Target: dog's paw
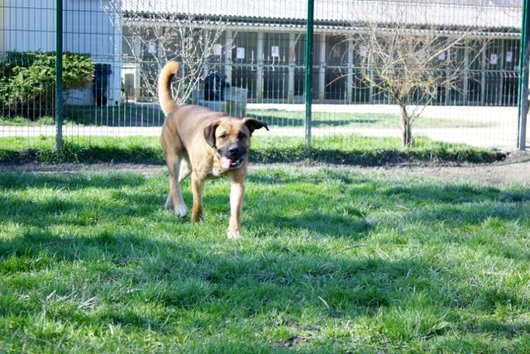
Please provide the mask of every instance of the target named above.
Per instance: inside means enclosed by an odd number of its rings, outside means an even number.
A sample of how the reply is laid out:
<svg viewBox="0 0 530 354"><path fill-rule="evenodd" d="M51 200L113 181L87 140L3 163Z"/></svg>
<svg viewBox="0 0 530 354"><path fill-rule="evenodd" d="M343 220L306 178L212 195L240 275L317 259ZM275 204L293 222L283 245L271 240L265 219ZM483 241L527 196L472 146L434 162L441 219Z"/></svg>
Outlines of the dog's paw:
<svg viewBox="0 0 530 354"><path fill-rule="evenodd" d="M166 199L165 207L167 210L171 210L174 209L173 198L172 200L171 196L168 196L167 201Z"/></svg>
<svg viewBox="0 0 530 354"><path fill-rule="evenodd" d="M234 240L241 239L242 237L242 236L239 230L229 230L231 229L227 230L227 235L229 239Z"/></svg>
<svg viewBox="0 0 530 354"><path fill-rule="evenodd" d="M176 215L176 216L181 218L186 217L188 213L188 209L186 205L177 205L174 207L174 211Z"/></svg>

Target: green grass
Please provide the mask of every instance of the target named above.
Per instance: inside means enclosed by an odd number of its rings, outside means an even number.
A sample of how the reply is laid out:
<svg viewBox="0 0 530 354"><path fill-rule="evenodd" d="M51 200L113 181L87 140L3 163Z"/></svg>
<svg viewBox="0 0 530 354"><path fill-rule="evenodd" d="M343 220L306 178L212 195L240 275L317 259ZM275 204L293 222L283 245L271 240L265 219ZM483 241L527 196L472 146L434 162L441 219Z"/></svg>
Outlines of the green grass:
<svg viewBox="0 0 530 354"><path fill-rule="evenodd" d="M387 114L348 113L333 113L313 112L312 123L313 127L340 126L350 126L372 128L370 127L389 128L394 128L399 127L399 118L397 115ZM247 116L259 119L271 126L292 127L302 127L305 123L305 111L289 111L278 109L253 109L246 112Z"/></svg>
<svg viewBox="0 0 530 354"><path fill-rule="evenodd" d="M66 123L74 124L104 126L140 127L153 126L162 126L165 118L158 106L148 105L125 104L118 106L105 106L101 107L93 106L65 106L65 110L64 114Z"/></svg>
<svg viewBox="0 0 530 354"><path fill-rule="evenodd" d="M158 138L152 137L131 137L123 138L101 137L80 137L65 140L62 149L57 153L55 149L55 138L41 136L36 138L6 138L0 139L1 144L0 153L0 162L7 163L26 163L31 162L54 163L72 163L119 162L140 163L163 164L163 157Z"/></svg>
<svg viewBox="0 0 530 354"><path fill-rule="evenodd" d="M311 140L313 148L310 155L306 154L305 140L301 138L285 137L259 137L253 140L252 160L260 162L292 162L299 161L305 158L309 158L313 161L337 164L354 164L368 166L393 164L407 162L473 162L478 163L491 162L502 159L506 156L493 149L471 147L470 145L438 142L426 138L418 137L411 148L404 148L399 138L364 137L355 135L345 135L343 136L316 137Z"/></svg>
<svg viewBox="0 0 530 354"><path fill-rule="evenodd" d="M53 117L48 116L42 117L35 121L30 120L22 116L17 116L10 118L0 116L0 126L35 126L50 125L54 125L55 121Z"/></svg>
<svg viewBox="0 0 530 354"><path fill-rule="evenodd" d="M400 116L395 114L371 113L312 112L312 127L338 127L345 126L359 128L393 128L395 129L400 127ZM305 123L305 111L289 111L278 109L252 109L247 111L247 116L259 119L271 126L290 127L302 127ZM484 123L480 123L461 119L445 119L425 117L420 117L414 124L414 128L442 128L453 127L451 128L484 126Z"/></svg>
<svg viewBox="0 0 530 354"><path fill-rule="evenodd" d="M165 118L163 114L157 106L149 105L125 104L117 106L84 106L64 105L63 121L65 125L71 125L102 126L121 127L139 127L162 126ZM0 125L10 126L23 126L54 125L56 120L52 117L41 117L36 122L21 116L16 116L11 118L0 116Z"/></svg>
<svg viewBox="0 0 530 354"><path fill-rule="evenodd" d="M74 124L92 126L111 126L134 127L162 126L165 118L159 108L155 105L124 104L119 106L106 106L102 107L92 106L79 106L65 105L64 110L64 123L70 125ZM345 126L359 128L400 128L400 117L394 114L368 113L313 112L312 126L317 127L338 127ZM246 116L259 119L274 127L302 127L305 123L305 111L290 111L279 109L251 109L246 111ZM414 124L414 128L434 128L483 127L484 123L460 119L445 119L425 117L421 117ZM6 118L0 116L0 125L53 125L55 120L51 117L44 117L35 122L22 117Z"/></svg>
<svg viewBox="0 0 530 354"><path fill-rule="evenodd" d="M452 144L436 142L423 138L417 138L413 147L408 149L403 148L399 139L393 138L375 138L350 135L349 136L317 137L313 138L313 149L310 155L307 154L304 139L291 137L271 137L257 136L253 138L252 144L251 160L255 162L294 162L309 159L318 162L341 164L380 165L405 162L491 162L504 158L503 154L493 149L477 148L461 144ZM117 162L163 164L163 155L157 137L131 137L123 138L101 137L80 137L66 139L62 150L58 153L54 152L55 139L46 137L28 138L0 138L0 163L14 163L35 162L56 163L67 162L72 163Z"/></svg>
<svg viewBox="0 0 530 354"><path fill-rule="evenodd" d="M235 243L226 238L229 184L226 180L209 181L205 191L205 221L195 225L162 208L167 188L167 174L157 173L147 176L132 172L29 173L0 173L0 346L2 352L151 352L274 353L283 351L336 353L340 352L385 353L408 352L524 353L530 351L530 245L530 191L522 186L497 187L465 183L440 183L412 175L391 178L383 170L362 172L341 168L266 167L252 171L248 179L243 221L244 239ZM188 183L183 194L188 203L191 197Z"/></svg>

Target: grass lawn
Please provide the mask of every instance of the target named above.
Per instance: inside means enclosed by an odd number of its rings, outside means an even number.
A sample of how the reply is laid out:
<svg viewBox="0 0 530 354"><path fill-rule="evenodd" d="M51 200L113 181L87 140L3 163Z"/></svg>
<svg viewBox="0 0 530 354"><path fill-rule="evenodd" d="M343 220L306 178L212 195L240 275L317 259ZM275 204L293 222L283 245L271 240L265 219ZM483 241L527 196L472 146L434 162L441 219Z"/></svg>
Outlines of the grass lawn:
<svg viewBox="0 0 530 354"><path fill-rule="evenodd" d="M83 106L65 105L63 121L67 125L76 125L122 127L139 127L162 126L165 118L163 114L157 106L151 105L144 105L125 104L117 106ZM47 116L39 118L36 122L21 116L9 117L0 116L0 125L11 126L24 126L55 125L55 118Z"/></svg>
<svg viewBox="0 0 530 354"><path fill-rule="evenodd" d="M92 126L135 127L163 126L164 117L157 105L124 104L119 106L107 106L103 107L91 106L64 106L64 124L75 124ZM312 126L317 127L340 127L345 126L359 128L400 128L400 117L394 114L372 113L339 113L313 112ZM302 127L305 123L305 111L290 111L279 109L248 109L245 116L260 119L272 127ZM484 127L487 123L455 118L439 118L421 117L414 123L414 128L433 128ZM0 116L0 125L54 125L54 117L44 117L35 122L22 117L5 118Z"/></svg>
<svg viewBox="0 0 530 354"><path fill-rule="evenodd" d="M224 353L297 351L302 352L401 352L530 353L530 191L522 186L497 187L467 183L444 183L414 176L408 178L387 176L384 170L357 172L344 168L270 166L254 169L249 177L243 221L244 239L235 243L226 238L229 187L226 180L210 181L205 190L205 221L197 225L180 219L162 208L167 190L167 174L142 175L136 172L0 173L0 352L207 352ZM189 201L191 195L187 184L184 198Z"/></svg>
<svg viewBox="0 0 530 354"><path fill-rule="evenodd" d="M364 137L355 135L343 135L345 136L313 137L313 148L311 154L307 154L304 137L278 137L256 136L252 138L252 152L250 156L252 161L265 163L302 161L306 159L326 163L372 165L382 165L403 162L436 162L440 161L457 162L491 162L505 158L504 154L493 149L472 147L464 144L442 143L419 137L415 141L414 147L408 148L402 147L400 139L392 138ZM49 163L66 162L71 163L116 162L164 164L163 156L158 137L144 137L133 136L125 138L105 137L79 137L65 138L62 151L55 153L55 139L51 137L26 137L0 138L0 163L44 162Z"/></svg>
<svg viewBox="0 0 530 354"><path fill-rule="evenodd" d="M101 107L93 106L65 106L65 123L70 124L105 126L139 127L150 126L162 126L165 118L158 106L147 105L124 104L119 106L105 106Z"/></svg>
<svg viewBox="0 0 530 354"><path fill-rule="evenodd" d="M359 128L400 128L400 116L395 114L373 113L360 113L356 112L352 113L328 112L312 112L312 127L339 127L343 126ZM252 110L247 110L247 116L259 119L265 122L271 126L290 127L302 127L305 123L305 111L289 111L278 109L254 109ZM414 124L414 128L447 128L487 126L484 122L475 122L467 120L455 118L441 118L419 117Z"/></svg>

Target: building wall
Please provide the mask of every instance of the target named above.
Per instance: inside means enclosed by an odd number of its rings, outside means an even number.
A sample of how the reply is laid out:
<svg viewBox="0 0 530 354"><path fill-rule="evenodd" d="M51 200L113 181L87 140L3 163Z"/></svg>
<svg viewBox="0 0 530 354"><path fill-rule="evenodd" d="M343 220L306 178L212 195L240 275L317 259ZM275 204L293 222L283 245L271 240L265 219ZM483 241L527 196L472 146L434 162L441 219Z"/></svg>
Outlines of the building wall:
<svg viewBox="0 0 530 354"><path fill-rule="evenodd" d="M110 77L108 97L108 104L112 105L121 103L121 25L120 12L116 13L109 5L109 0L67 0L64 6L64 50L81 53L89 53L93 59L95 63L110 64L112 72ZM79 97L76 97L80 104L86 104L86 98L87 94L86 92ZM111 0L113 2L119 7L119 1Z"/></svg>
<svg viewBox="0 0 530 354"><path fill-rule="evenodd" d="M305 35L302 30L275 32L271 30L240 30L232 29L219 39L224 49L228 46L231 50L223 50L211 57L210 68L226 73L231 85L248 89L249 102L294 103L303 103L305 64ZM518 62L519 58L519 40L515 37L502 38L489 39L489 48L478 56L474 51L481 46L470 43L465 47L457 49L451 55L456 56L463 61L467 56L470 68L462 74L456 87L438 87L438 96L433 104L446 105L517 105ZM316 102L325 103L366 104L391 103L390 99L362 81L360 72L368 70L362 65L363 45L351 38L333 33L317 32L314 37L313 82L313 98ZM150 58L143 56L135 70L147 72ZM129 66L135 61L132 47L123 51L129 53ZM141 85L139 81L128 86ZM140 100L150 98L139 95Z"/></svg>
<svg viewBox="0 0 530 354"><path fill-rule="evenodd" d="M0 0L0 53L4 51L5 51L6 43L7 31L6 33L7 27L7 14L5 10L4 9L6 5L6 0Z"/></svg>
<svg viewBox="0 0 530 354"><path fill-rule="evenodd" d="M5 21L4 26L5 41L3 50L8 51L48 51L55 50L55 0L4 0L4 5L3 9Z"/></svg>
<svg viewBox="0 0 530 354"><path fill-rule="evenodd" d="M110 80L109 103L116 104L121 101L121 27L120 14L109 12L109 0L68 0L63 2L63 50L69 52L90 54L95 63L111 64L112 72ZM54 51L56 47L56 15L55 0L1 0L3 5L0 26L3 40L0 44L0 51ZM68 95L71 104L93 104L92 87L88 87L84 90L76 90Z"/></svg>

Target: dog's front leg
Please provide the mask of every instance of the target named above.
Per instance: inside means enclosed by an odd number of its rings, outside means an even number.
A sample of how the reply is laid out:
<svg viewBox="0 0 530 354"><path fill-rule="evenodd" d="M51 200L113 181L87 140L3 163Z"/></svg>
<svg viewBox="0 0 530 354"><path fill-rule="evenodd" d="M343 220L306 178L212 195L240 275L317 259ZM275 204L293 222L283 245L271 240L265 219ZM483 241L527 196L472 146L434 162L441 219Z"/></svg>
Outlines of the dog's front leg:
<svg viewBox="0 0 530 354"><path fill-rule="evenodd" d="M241 238L241 233L240 229L242 209L244 194L245 187L243 181L233 180L231 184L230 200L231 214L228 231L228 238L232 239L236 239Z"/></svg>
<svg viewBox="0 0 530 354"><path fill-rule="evenodd" d="M169 179L170 191L166 203L166 209L173 209L176 215L180 217L183 217L187 215L188 209L183 199L182 194L180 187L180 183L182 179L186 177L186 171L183 175L182 170L181 158L175 155L166 157L169 173Z"/></svg>
<svg viewBox="0 0 530 354"><path fill-rule="evenodd" d="M204 179L199 176L195 173L192 173L192 192L193 196L192 219L193 222L198 222L202 220L203 209L202 204L202 196L204 184Z"/></svg>

